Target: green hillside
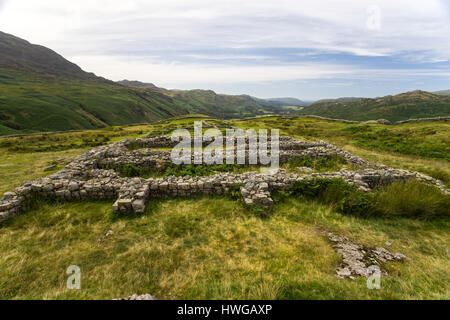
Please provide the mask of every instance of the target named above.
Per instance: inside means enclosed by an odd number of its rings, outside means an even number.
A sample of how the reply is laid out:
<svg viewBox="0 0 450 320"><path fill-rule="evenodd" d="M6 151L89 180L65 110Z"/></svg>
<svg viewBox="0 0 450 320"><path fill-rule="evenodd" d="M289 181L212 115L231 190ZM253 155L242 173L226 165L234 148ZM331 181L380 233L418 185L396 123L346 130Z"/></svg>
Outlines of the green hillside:
<svg viewBox="0 0 450 320"><path fill-rule="evenodd" d="M150 92L157 92L162 93L173 99L174 105L178 108L185 109L194 114L204 114L225 119L237 118L274 113L281 113L283 104L277 101L269 101L252 97L248 95L232 95L218 94L211 90L203 90L199 89L191 90L169 90L157 87L152 84L144 83L137 81L130 81L124 80L117 83L136 88L145 88Z"/></svg>
<svg viewBox="0 0 450 320"><path fill-rule="evenodd" d="M298 106L300 107L309 105L313 102L309 101L306 101L300 100L296 98L288 97L282 97L280 98L273 98L265 99L266 101L271 102L277 102L283 105L288 106Z"/></svg>
<svg viewBox="0 0 450 320"><path fill-rule="evenodd" d="M53 51L44 47L32 44L16 37L0 32L0 135L38 131L54 131L80 129L89 129L115 125L148 122L187 113L187 110L174 105L171 98L157 92L149 93L143 90L128 88L90 73L85 72L76 65L68 61Z"/></svg>
<svg viewBox="0 0 450 320"><path fill-rule="evenodd" d="M27 41L6 33L0 32L0 69L9 69L21 71L47 77L52 76L58 76L66 79L79 80L88 80L107 81L94 75L94 74L85 72L78 66L68 61L55 52L43 46L31 44Z"/></svg>
<svg viewBox="0 0 450 320"><path fill-rule="evenodd" d="M76 129L88 129L114 125L148 122L186 113L188 111L175 107L170 98L162 94L153 93L149 95L147 92L98 81L67 80L55 77L54 79L45 79L30 73L0 69L0 134L9 134L21 132L42 131L56 131Z"/></svg>
<svg viewBox="0 0 450 320"><path fill-rule="evenodd" d="M446 116L450 115L450 96L418 91L375 99L340 99L319 101L303 109L288 107L279 99L267 100L255 98L248 95L230 95L218 94L210 90L170 90L159 88L152 84L124 80L117 83L84 71L55 52L42 46L31 44L24 40L8 34L0 32L0 135L46 131L59 131L83 129L91 129L109 126L148 122L186 114L203 114L224 119L229 119L271 114L291 113L308 114L362 121L382 118L394 121L425 117Z"/></svg>
<svg viewBox="0 0 450 320"><path fill-rule="evenodd" d="M55 52L42 46L32 44L24 40L0 31L0 135L4 135L42 131L58 131L82 129L91 129L108 126L149 122L189 113L200 113L225 118L259 115L278 111L272 104L263 100L258 101L246 95L233 96L217 94L212 91L201 90L181 91L161 89L151 84L125 80L117 83L84 71Z"/></svg>
<svg viewBox="0 0 450 320"><path fill-rule="evenodd" d="M174 103L179 107L186 108L192 113L198 113L218 117L225 119L245 117L257 115L263 115L269 113L276 113L280 111L279 107L274 106L270 103L261 100L257 101L248 95L231 95L217 94L211 90L197 90L181 91L176 90L166 93L174 99Z"/></svg>
<svg viewBox="0 0 450 320"><path fill-rule="evenodd" d="M362 98L356 101L346 102L336 100L332 101L319 101L303 109L301 114L310 114L333 118L338 118L362 121L378 119L386 119L392 121L397 121L418 118L445 116L450 116L450 96L440 95L418 90L393 96L387 96L380 98L368 99L370 98Z"/></svg>

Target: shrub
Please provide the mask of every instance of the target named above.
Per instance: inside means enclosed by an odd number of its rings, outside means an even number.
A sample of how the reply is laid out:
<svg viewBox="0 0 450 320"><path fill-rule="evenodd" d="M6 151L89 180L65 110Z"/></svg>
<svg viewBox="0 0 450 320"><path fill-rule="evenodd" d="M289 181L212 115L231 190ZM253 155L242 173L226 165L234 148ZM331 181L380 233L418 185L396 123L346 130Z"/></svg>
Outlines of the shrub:
<svg viewBox="0 0 450 320"><path fill-rule="evenodd" d="M268 218L270 214L271 210L270 208L267 208L256 205L255 205L251 207L250 206L250 210L256 215L261 218Z"/></svg>
<svg viewBox="0 0 450 320"><path fill-rule="evenodd" d="M421 183L416 180L409 180L405 182L398 181L380 189L375 192L373 202L374 212L377 216L386 217L404 217L420 219L429 219L441 217L450 217L450 195L443 194L440 190L435 187Z"/></svg>
<svg viewBox="0 0 450 320"><path fill-rule="evenodd" d="M445 195L437 188L420 182L416 180L398 181L386 186L383 186L370 193L363 192L341 179L313 179L298 181L292 188L292 192L297 195L310 199L314 199L322 203L334 206L339 213L363 217L372 217L393 218L402 217L427 220L437 218L450 217L450 195Z"/></svg>
<svg viewBox="0 0 450 320"><path fill-rule="evenodd" d="M113 168L118 171L122 177L145 177L151 174L152 172L151 168L145 167L138 167L132 164L126 164Z"/></svg>
<svg viewBox="0 0 450 320"><path fill-rule="evenodd" d="M330 178L317 178L315 179L309 179L301 180L296 182L291 189L292 192L297 195L312 199L312 198L316 198L327 204L336 204L346 197L355 192L357 192L356 188L348 183L342 179L336 178L328 179Z"/></svg>
<svg viewBox="0 0 450 320"><path fill-rule="evenodd" d="M232 199L237 200L241 198L240 187L241 189L242 183L235 183L230 186L229 195Z"/></svg>
<svg viewBox="0 0 450 320"><path fill-rule="evenodd" d="M355 192L342 199L340 202L339 212L346 214L358 216L363 217L367 217L373 214L373 198L372 194L367 193L361 192Z"/></svg>

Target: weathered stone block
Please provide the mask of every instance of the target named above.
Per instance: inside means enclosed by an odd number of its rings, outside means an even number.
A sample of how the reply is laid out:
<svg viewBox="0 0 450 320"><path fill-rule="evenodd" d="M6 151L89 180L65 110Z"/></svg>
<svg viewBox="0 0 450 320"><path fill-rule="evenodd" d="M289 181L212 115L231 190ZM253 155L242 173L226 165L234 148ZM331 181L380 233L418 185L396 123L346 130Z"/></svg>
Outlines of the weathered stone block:
<svg viewBox="0 0 450 320"><path fill-rule="evenodd" d="M142 199L137 199L139 200L134 200L132 203L132 207L134 212L139 213L140 213L144 212L145 208L145 201Z"/></svg>

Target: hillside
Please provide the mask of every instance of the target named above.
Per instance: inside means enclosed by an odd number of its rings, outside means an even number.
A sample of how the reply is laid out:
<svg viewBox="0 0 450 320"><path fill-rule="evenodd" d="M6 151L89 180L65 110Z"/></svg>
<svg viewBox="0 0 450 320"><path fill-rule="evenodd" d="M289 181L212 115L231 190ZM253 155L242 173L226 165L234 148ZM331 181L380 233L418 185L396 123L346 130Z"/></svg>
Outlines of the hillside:
<svg viewBox="0 0 450 320"><path fill-rule="evenodd" d="M154 89L158 88L157 86L152 83L146 83L138 81L131 81L124 79L125 80L117 81L117 83L128 87L141 88L150 88Z"/></svg>
<svg viewBox="0 0 450 320"><path fill-rule="evenodd" d="M153 121L187 113L187 109L179 108L172 103L172 99L160 93L128 88L84 71L76 65L68 61L53 51L42 46L30 44L29 42L5 33L0 33L0 135L38 131L53 131L77 129L89 129L115 125L120 125Z"/></svg>
<svg viewBox="0 0 450 320"><path fill-rule="evenodd" d="M278 101L269 101L252 97L248 95L234 95L218 94L211 90L203 90L199 89L191 90L170 90L156 87L155 85L136 81L123 80L118 83L131 87L138 88L155 89L148 92L160 92L172 98L175 106L185 109L194 114L204 114L225 119L238 118L271 113L278 113L282 112L281 107L286 104Z"/></svg>
<svg viewBox="0 0 450 320"><path fill-rule="evenodd" d="M311 104L313 102L308 101L304 101L296 98L287 97L283 97L281 98L271 98L265 99L266 101L271 102L277 102L283 105L288 106L306 106Z"/></svg>
<svg viewBox="0 0 450 320"><path fill-rule="evenodd" d="M353 102L361 100L359 99L364 99L361 97L340 97L342 98L330 99L322 99L315 102Z"/></svg>
<svg viewBox="0 0 450 320"><path fill-rule="evenodd" d="M198 113L218 117L225 119L247 117L247 116L260 115L270 113L276 113L280 111L279 107L273 105L267 102L253 99L250 95L230 95L218 94L211 90L189 90L187 91L175 90L167 92L167 95L173 98L174 102L178 107L182 107L188 109L192 113Z"/></svg>
<svg viewBox="0 0 450 320"><path fill-rule="evenodd" d="M246 95L232 95L218 94L211 90L169 90L158 87L151 83L124 80L117 83L84 71L79 67L48 48L30 43L14 36L0 32L0 135L46 131L58 131L101 128L107 126L122 125L154 121L184 114L201 114L228 119L270 114L309 114L353 120L369 120L382 118L393 121L427 117L446 116L450 115L450 97L442 91L437 94L419 91L373 99L359 98L346 98L319 101L309 106L307 102L292 98L259 99Z"/></svg>
<svg viewBox="0 0 450 320"><path fill-rule="evenodd" d="M47 77L62 77L66 79L77 80L86 80L101 81L105 82L106 80L95 76L94 74L85 72L77 65L68 61L55 52L43 46L31 44L27 41L6 33L0 32L0 68L21 71L25 73L31 73Z"/></svg>
<svg viewBox="0 0 450 320"><path fill-rule="evenodd" d="M30 43L14 36L0 32L0 135L45 131L59 131L83 129L91 129L109 126L149 122L189 113L200 113L225 118L232 118L264 114L280 111L274 104L245 95L222 95L209 90L168 90L159 88L152 84L125 80L116 83L84 71L79 67L48 48Z"/></svg>
<svg viewBox="0 0 450 320"><path fill-rule="evenodd" d="M423 91L417 90L410 92L404 93L392 96L391 95L379 98L362 98L356 101L349 102L335 101L319 101L305 108L300 112L303 114L310 114L333 118L338 118L362 121L378 119L386 119L390 121L395 121L419 118L446 116L450 115L450 96L439 95Z"/></svg>

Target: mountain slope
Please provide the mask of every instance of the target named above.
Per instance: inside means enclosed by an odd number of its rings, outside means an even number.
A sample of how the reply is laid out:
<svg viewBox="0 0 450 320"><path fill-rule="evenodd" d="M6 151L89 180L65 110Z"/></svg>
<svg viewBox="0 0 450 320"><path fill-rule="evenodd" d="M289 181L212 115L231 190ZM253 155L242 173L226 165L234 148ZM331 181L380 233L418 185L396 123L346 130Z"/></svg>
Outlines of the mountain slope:
<svg viewBox="0 0 450 320"><path fill-rule="evenodd" d="M68 61L55 52L43 46L31 44L27 41L6 33L0 32L0 68L4 68L9 69L46 76L58 76L74 80L100 80L100 78L91 73L84 72L79 66Z"/></svg>
<svg viewBox="0 0 450 320"><path fill-rule="evenodd" d="M258 115L262 115L270 113L278 113L282 111L280 107L282 104L278 102L270 102L265 100L252 97L248 95L232 95L218 94L211 90L203 90L199 89L191 90L170 90L157 87L153 85L137 81L131 81L125 80L118 82L127 86L137 88L147 88L147 92L159 92L171 98L174 105L178 108L185 109L194 114L204 114L215 117L219 117L225 119L237 118Z"/></svg>
<svg viewBox="0 0 450 320"><path fill-rule="evenodd" d="M146 83L138 81L131 81L124 79L126 80L117 81L117 83L128 87L141 88L148 88L157 89L158 87L152 83Z"/></svg>
<svg viewBox="0 0 450 320"><path fill-rule="evenodd" d="M271 102L277 102L279 103L283 106L306 106L311 104L313 102L308 101L304 101L296 98L288 97L283 97L281 98L271 98L265 99L266 101Z"/></svg>
<svg viewBox="0 0 450 320"><path fill-rule="evenodd" d="M310 114L333 118L338 118L362 121L378 119L386 119L392 121L407 120L407 119L431 117L446 116L450 116L450 96L438 95L428 92L417 90L410 92L404 93L393 96L388 96L373 99L369 98L362 98L356 101L348 102L342 102L337 100L329 101L319 101L305 108L300 112L303 114Z"/></svg>
<svg viewBox="0 0 450 320"><path fill-rule="evenodd" d="M237 118L278 112L279 108L275 107L271 104L264 101L258 101L247 95L230 95L218 94L211 90L195 90L181 91L176 90L166 93L172 97L176 105L188 109L192 113L199 113L222 118L224 119Z"/></svg>
<svg viewBox="0 0 450 320"><path fill-rule="evenodd" d="M149 92L145 90L126 87L84 71L76 65L68 61L53 51L44 47L31 44L26 41L8 34L0 32L0 134L11 134L20 132L51 131L78 129L90 129L113 125L148 122L178 115L186 114L189 110L175 106L172 99L160 92Z"/></svg>
<svg viewBox="0 0 450 320"><path fill-rule="evenodd" d="M358 100L363 99L363 97L340 97L342 98L330 99L322 99L315 102L351 102L360 101Z"/></svg>

